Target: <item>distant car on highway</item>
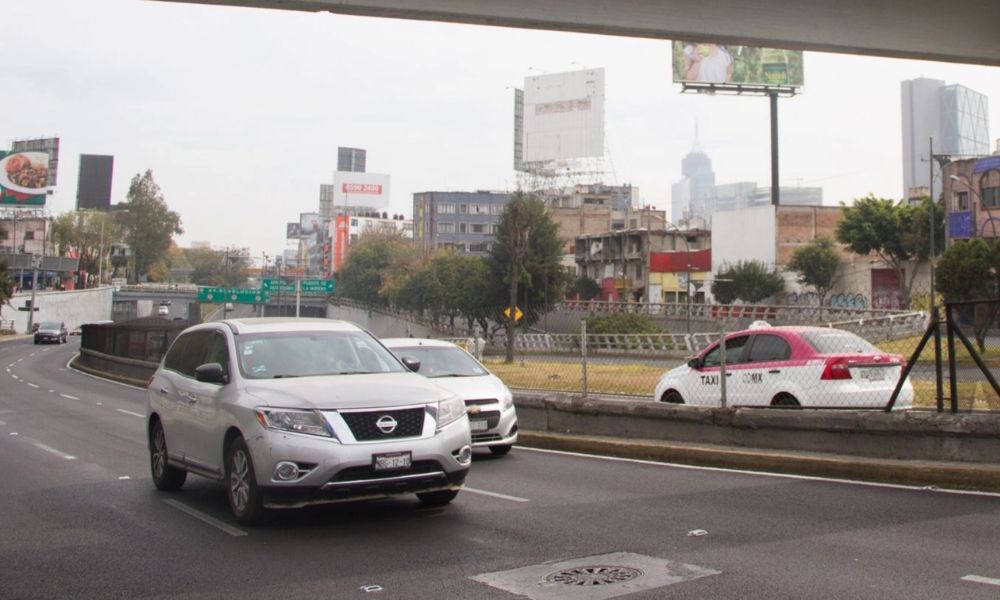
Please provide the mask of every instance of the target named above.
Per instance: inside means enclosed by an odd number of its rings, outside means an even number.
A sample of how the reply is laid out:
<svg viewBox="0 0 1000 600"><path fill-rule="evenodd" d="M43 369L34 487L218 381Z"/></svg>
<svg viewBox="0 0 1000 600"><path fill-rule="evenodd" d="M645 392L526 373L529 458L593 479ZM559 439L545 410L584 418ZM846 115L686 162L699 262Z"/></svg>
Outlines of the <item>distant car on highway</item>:
<svg viewBox="0 0 1000 600"><path fill-rule="evenodd" d="M473 446L487 448L494 454L502 455L508 453L517 440L517 417L511 392L503 382L466 351L452 343L441 340L413 338L387 338L380 341L399 357L416 359L420 365L417 372L433 380L439 385L463 398L469 415Z"/></svg>
<svg viewBox="0 0 1000 600"><path fill-rule="evenodd" d="M34 344L38 344L50 342L59 343L66 343L69 335L67 328L64 322L56 321L43 321L34 332Z"/></svg>
<svg viewBox="0 0 1000 600"><path fill-rule="evenodd" d="M169 306L162 304L158 306L157 312L158 316L167 316L171 313L170 312Z"/></svg>
<svg viewBox="0 0 1000 600"><path fill-rule="evenodd" d="M469 423L462 399L416 374L364 330L350 323L327 319L254 318L205 323L184 330L172 344L148 385L147 430L153 483L161 491L181 488L189 472L225 482L230 508L238 522L252 524L265 518L267 510L412 493L427 505L444 505L454 499L463 485L472 460Z"/></svg>
<svg viewBox="0 0 1000 600"><path fill-rule="evenodd" d="M836 329L813 327L774 327L758 325L751 329L726 335L725 355L727 406L833 407L840 408L881 408L886 406L905 365L905 359L900 355L886 353L854 333ZM654 391L654 400L670 403L718 407L721 396L721 346L717 341L683 365L666 372L661 378ZM895 404L899 409L912 407L914 393L911 383L907 379Z"/></svg>

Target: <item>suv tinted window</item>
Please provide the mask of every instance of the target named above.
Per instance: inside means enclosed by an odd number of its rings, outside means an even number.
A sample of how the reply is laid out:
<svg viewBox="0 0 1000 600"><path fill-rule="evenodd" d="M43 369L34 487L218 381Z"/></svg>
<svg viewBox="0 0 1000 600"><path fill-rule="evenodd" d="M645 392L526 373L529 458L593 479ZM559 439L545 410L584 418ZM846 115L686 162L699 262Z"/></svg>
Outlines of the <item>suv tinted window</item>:
<svg viewBox="0 0 1000 600"><path fill-rule="evenodd" d="M216 331L213 335L206 354L204 363L219 363L222 367L224 375L228 378L229 374L229 366L228 345L225 335L221 332Z"/></svg>
<svg viewBox="0 0 1000 600"><path fill-rule="evenodd" d="M200 330L183 334L176 340L164 361L164 367L178 372L189 377L194 377L195 368L204 363L215 334L212 330Z"/></svg>
<svg viewBox="0 0 1000 600"><path fill-rule="evenodd" d="M191 334L182 334L176 338L167 353L164 359L164 368L175 371L180 371L180 365L185 353L186 347L190 339Z"/></svg>
<svg viewBox="0 0 1000 600"><path fill-rule="evenodd" d="M726 361L727 365L735 364L741 362L740 358L743 352L743 349L750 337L749 335L740 335L726 340ZM703 360L703 366L718 366L720 363L720 345L716 344L714 348L706 354Z"/></svg>
<svg viewBox="0 0 1000 600"><path fill-rule="evenodd" d="M768 362L786 360L791 356L791 349L788 343L782 338L776 335L764 334L758 334L755 337L748 356L748 362Z"/></svg>

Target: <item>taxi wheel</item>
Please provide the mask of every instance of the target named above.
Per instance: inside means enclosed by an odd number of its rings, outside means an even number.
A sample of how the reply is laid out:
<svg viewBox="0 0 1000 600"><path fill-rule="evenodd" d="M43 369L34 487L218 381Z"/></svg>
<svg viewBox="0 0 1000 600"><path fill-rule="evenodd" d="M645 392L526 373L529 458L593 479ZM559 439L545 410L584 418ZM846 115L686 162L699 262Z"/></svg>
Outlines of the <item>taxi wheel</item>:
<svg viewBox="0 0 1000 600"><path fill-rule="evenodd" d="M780 393L772 399L771 405L775 407L799 407L801 406L798 400L791 393Z"/></svg>
<svg viewBox="0 0 1000 600"><path fill-rule="evenodd" d="M513 446L509 445L499 445L489 446L489 449L492 454L500 456L508 454Z"/></svg>
<svg viewBox="0 0 1000 600"><path fill-rule="evenodd" d="M661 398L662 402L674 404L684 404L683 398L679 392L675 390L669 390L665 392Z"/></svg>
<svg viewBox="0 0 1000 600"><path fill-rule="evenodd" d="M448 505L458 494L460 490L441 490L437 491L420 493L416 494L419 500L423 505L432 507Z"/></svg>
<svg viewBox="0 0 1000 600"><path fill-rule="evenodd" d="M263 498L255 477L253 462L248 447L242 437L238 437L230 443L226 453L226 472L227 494L231 510L237 521L242 524L253 525L264 522L269 515L268 511L263 507Z"/></svg>

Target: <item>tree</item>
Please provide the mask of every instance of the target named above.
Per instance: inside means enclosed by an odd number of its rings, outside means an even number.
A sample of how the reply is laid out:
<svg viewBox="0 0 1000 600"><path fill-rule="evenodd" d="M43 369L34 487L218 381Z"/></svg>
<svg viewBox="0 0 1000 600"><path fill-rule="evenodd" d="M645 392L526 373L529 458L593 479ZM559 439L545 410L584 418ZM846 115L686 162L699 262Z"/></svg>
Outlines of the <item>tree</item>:
<svg viewBox="0 0 1000 600"><path fill-rule="evenodd" d="M785 287L785 282L783 277L773 269L769 269L763 262L755 260L737 262L735 265L723 265L714 277L713 294L718 302L727 304L739 299L749 303L758 303L783 291Z"/></svg>
<svg viewBox="0 0 1000 600"><path fill-rule="evenodd" d="M909 260L924 261L930 257L929 238L932 202L926 197L916 206L870 195L856 200L852 206L841 204L844 208L843 218L837 225L837 239L852 251L863 256L874 254L893 269L902 285L903 305L909 306L916 273L914 268L907 278L905 268ZM944 241L943 222L943 210L935 202L933 211L936 240L940 240L933 252L938 253Z"/></svg>
<svg viewBox="0 0 1000 600"><path fill-rule="evenodd" d="M7 304L10 298L13 294L13 278L5 262L0 262L0 312L2 312L3 305Z"/></svg>
<svg viewBox="0 0 1000 600"><path fill-rule="evenodd" d="M820 298L820 305L824 305L827 295L836 282L836 274L840 263L840 259L833 242L828 238L818 238L812 242L795 250L786 268L787 271L798 273L798 282L814 288Z"/></svg>
<svg viewBox="0 0 1000 600"><path fill-rule="evenodd" d="M110 268L102 268L101 262L102 256L106 259L114 243L121 240L121 230L118 222L112 215L98 211L74 211L61 214L52 221L52 240L65 251L71 250L78 253L79 270L95 276L110 275Z"/></svg>
<svg viewBox="0 0 1000 600"><path fill-rule="evenodd" d="M938 265L936 286L946 302L959 302L995 298L1000 287L1000 243L989 244L981 239L977 238L972 240L956 242L943 253ZM985 339L989 324L996 320L998 306L982 303L973 306L973 329L980 351L985 351Z"/></svg>
<svg viewBox="0 0 1000 600"><path fill-rule="evenodd" d="M407 258L413 254L412 245L398 233L368 233L352 244L347 259L337 274L338 294L374 306L389 306L391 297L389 289L386 285L400 269L402 265L409 264Z"/></svg>
<svg viewBox="0 0 1000 600"><path fill-rule="evenodd" d="M170 249L173 235L183 233L180 217L176 212L169 210L158 185L154 181L152 171L148 169L144 174L133 177L127 196L127 201L117 214L125 229L125 239L132 251L134 275L136 282L143 276L148 276L158 261L165 260Z"/></svg>
<svg viewBox="0 0 1000 600"><path fill-rule="evenodd" d="M515 308L521 308L527 324L537 320L540 311L547 311L559 300L570 278L567 272L560 264L562 245L558 237L558 226L551 218L543 202L534 196L517 191L499 216L495 243L490 247L489 264L494 282L506 284L496 288L497 306L510 307L513 316ZM513 317L506 319L507 331L507 362L513 362L513 339L515 322Z"/></svg>
<svg viewBox="0 0 1000 600"><path fill-rule="evenodd" d="M568 293L575 294L581 300L591 300L599 295L601 289L600 285L594 280L585 276L581 276L573 282L572 286L568 289Z"/></svg>
<svg viewBox="0 0 1000 600"><path fill-rule="evenodd" d="M200 285L222 287L239 287L246 282L247 277L248 259L231 250L216 250L205 248L187 249L183 253L183 257L192 270L190 276L191 282Z"/></svg>

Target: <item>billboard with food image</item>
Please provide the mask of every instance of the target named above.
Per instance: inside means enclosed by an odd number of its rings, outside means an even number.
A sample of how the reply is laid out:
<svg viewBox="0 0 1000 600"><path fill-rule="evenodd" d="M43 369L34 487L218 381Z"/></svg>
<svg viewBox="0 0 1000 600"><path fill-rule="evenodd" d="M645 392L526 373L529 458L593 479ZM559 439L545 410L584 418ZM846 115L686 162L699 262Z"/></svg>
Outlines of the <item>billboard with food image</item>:
<svg viewBox="0 0 1000 600"><path fill-rule="evenodd" d="M748 46L734 46L701 41L673 41L673 82L678 83L698 83L703 84L787 87L800 87L804 85L803 53L799 51Z"/></svg>
<svg viewBox="0 0 1000 600"><path fill-rule="evenodd" d="M49 167L49 155L44 152L8 152L0 151L0 204L5 205L28 206L44 206L48 189Z"/></svg>

